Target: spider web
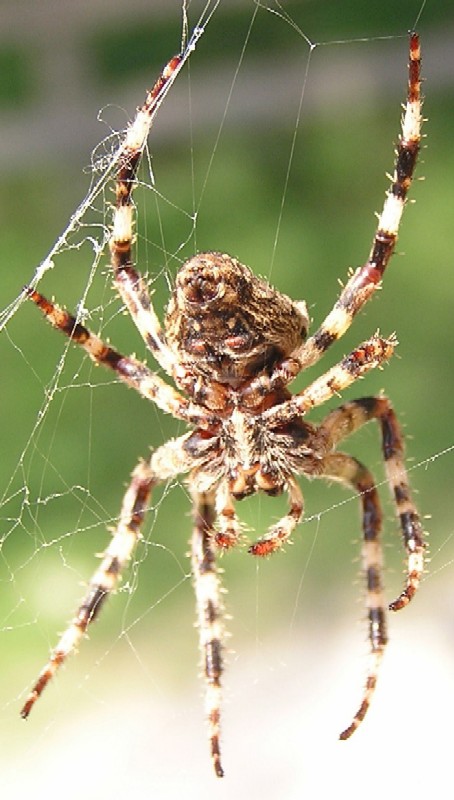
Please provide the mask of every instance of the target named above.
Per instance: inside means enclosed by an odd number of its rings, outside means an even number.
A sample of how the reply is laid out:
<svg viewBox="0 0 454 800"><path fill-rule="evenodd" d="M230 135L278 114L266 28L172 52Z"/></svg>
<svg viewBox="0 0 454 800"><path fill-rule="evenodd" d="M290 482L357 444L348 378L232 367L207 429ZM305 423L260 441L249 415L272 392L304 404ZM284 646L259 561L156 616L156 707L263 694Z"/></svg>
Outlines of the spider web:
<svg viewBox="0 0 454 800"><path fill-rule="evenodd" d="M31 282L78 314L87 326L124 352L146 357L140 338L112 291L106 253L115 155L130 114L171 53L197 38L195 49L159 111L136 190L138 267L149 277L160 317L180 263L196 250L219 249L235 255L290 296L307 300L316 325L330 308L348 268L365 260L386 184L406 77L406 30L417 25L422 37L430 149L424 151L412 197L418 201L405 212L398 249L380 294L320 368L320 372L377 329L399 332L399 354L387 368L345 394L345 398L387 391L407 431L410 476L422 514L431 514L429 573L412 607L390 620L392 639L373 707L363 729L345 746L335 738L356 708L363 679L362 585L359 576L358 499L338 488L319 483L303 485L307 517L285 553L259 565L239 550L224 558L230 649L225 677L224 752L229 784L215 789L239 797L275 797L274 776L285 798L348 784L355 798L379 760L389 759L396 791L408 791L408 771L400 766L414 759L414 731L427 762L419 789L433 787L432 773L443 776L444 744L431 735L441 723L440 706L452 713L452 595L453 527L446 487L454 461L448 409L453 390L450 357L446 230L449 184L436 152L443 149L443 30L448 20L421 2L384 3L377 14L359 12L354 3L219 2L156 4L156 12L131 3L130 19L112 19L109 35L126 78L116 78L93 106L87 90L82 113L92 114L110 96L92 133L79 121L63 134L48 117L52 156L23 154L6 178L5 238L13 261L5 279L5 309L0 319L4 373L1 564L3 753L13 796L41 795L52 781L61 781L68 797L155 789L157 796L171 797L209 790L210 768L202 720L191 580L186 554L190 525L185 485L177 482L157 490L140 545L119 589L81 649L45 693L26 726L17 716L22 699L76 606L117 515L125 482L137 459L184 429L126 389L45 325L19 292L22 284ZM400 587L402 557L383 475L377 431L371 425L344 448L374 469L385 506L386 587L391 599ZM258 497L239 506L247 535L261 534L283 511L285 500ZM126 49L128 37L139 49L143 37L159 50L161 36L171 47L133 72L134 47ZM31 267L53 238L56 243L34 272ZM123 765L111 783L112 753ZM72 787L67 779L82 762L85 768ZM383 740L396 741L395 752L383 751ZM90 46L105 55L102 36Z"/></svg>

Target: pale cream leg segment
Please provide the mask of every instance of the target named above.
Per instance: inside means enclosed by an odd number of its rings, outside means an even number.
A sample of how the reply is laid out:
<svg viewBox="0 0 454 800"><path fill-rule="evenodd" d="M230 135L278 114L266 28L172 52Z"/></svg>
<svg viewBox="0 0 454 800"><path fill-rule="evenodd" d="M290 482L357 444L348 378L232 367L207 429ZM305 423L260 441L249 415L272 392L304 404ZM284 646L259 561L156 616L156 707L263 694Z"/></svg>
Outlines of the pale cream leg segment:
<svg viewBox="0 0 454 800"><path fill-rule="evenodd" d="M191 543L191 551L192 567L196 597L197 619L202 666L205 683L205 706L211 755L215 772L218 777L222 777L224 773L221 762L220 741L221 676L223 671L223 605L221 599L221 588L216 562L214 536L215 508L214 492L206 493L193 492L194 508L194 525Z"/></svg>

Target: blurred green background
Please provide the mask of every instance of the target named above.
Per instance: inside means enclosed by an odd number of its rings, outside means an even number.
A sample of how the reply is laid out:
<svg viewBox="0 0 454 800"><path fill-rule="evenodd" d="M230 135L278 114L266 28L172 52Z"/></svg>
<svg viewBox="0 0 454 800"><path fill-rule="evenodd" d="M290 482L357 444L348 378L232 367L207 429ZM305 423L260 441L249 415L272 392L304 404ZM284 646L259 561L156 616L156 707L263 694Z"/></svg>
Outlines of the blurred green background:
<svg viewBox="0 0 454 800"><path fill-rule="evenodd" d="M393 362L344 394L344 398L387 391L406 429L412 481L422 513L430 516L431 570L413 607L391 622L391 643L386 675L358 742L337 746L336 735L356 708L363 674L363 642L357 499L341 488L320 482L304 485L307 519L284 554L258 565L240 549L223 558L230 630L225 745L229 783L216 791L274 798L269 776L281 780L282 796L295 796L302 790L356 784L359 758L366 777L385 735L422 717L424 702L433 710L416 733L443 763L443 742L424 733L442 723L440 705L452 707L454 597L450 577L454 552L451 497L453 368L452 363L452 230L454 13L443 4L427 2L417 23L422 39L427 144L404 219L398 247L382 290L323 363L325 369L378 328L386 335L396 330L400 344ZM1 747L18 798L29 794L22 764L40 765L41 776L68 774L76 752L92 778L79 777L67 796L114 791L156 789L164 797L211 786L199 691L192 587L186 553L190 530L189 501L183 484L159 491L130 571L80 652L38 704L27 726L17 719L20 701L74 609L118 511L123 488L137 458L184 429L97 369L41 321L35 309L23 303L1 334L2 390L0 485L2 489L1 614L2 618ZM316 326L332 305L349 268L365 261L386 188L406 82L407 30L415 25L421 2L291 2L259 8L247 0L220 4L186 69L161 109L150 144L155 191L147 163L138 190L138 266L152 278L156 305L161 314L178 265L197 248L230 252L292 297L306 299ZM87 192L93 162L100 169L115 137L96 147L113 130L121 129L168 57L180 47L181 2L89 3L0 4L5 25L0 44L0 99L2 183L0 220L4 255L0 307L8 307L29 279ZM93 252L89 240L109 218L109 186L39 287L72 309L83 300L88 325L123 351L146 357L141 340L111 290L106 257L92 277ZM286 500L257 497L238 506L249 536L261 533L284 510ZM391 600L400 587L402 556L385 484L387 588ZM383 483L378 431L371 425L348 443L347 450L365 460ZM36 798L46 791L46 777L33 785ZM193 25L203 4L193 2L189 10ZM399 771L396 786L406 786L407 770ZM309 757L294 762L303 741ZM333 767L321 776L320 763Z"/></svg>

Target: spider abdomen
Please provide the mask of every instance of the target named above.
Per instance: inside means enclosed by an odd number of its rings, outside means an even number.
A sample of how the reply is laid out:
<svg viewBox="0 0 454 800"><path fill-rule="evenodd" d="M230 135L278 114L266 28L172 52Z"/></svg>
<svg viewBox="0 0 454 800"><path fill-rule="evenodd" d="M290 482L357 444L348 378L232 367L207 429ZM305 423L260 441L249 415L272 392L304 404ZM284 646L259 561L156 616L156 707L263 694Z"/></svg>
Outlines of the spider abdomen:
<svg viewBox="0 0 454 800"><path fill-rule="evenodd" d="M215 380L237 388L243 381L264 371L270 372L279 360L285 358L304 342L308 327L307 311L304 302L295 302L269 285L267 281L259 278L237 260L223 253L207 252L198 254L184 264L177 275L174 293L168 307L165 326L168 344L189 370L211 381Z"/></svg>

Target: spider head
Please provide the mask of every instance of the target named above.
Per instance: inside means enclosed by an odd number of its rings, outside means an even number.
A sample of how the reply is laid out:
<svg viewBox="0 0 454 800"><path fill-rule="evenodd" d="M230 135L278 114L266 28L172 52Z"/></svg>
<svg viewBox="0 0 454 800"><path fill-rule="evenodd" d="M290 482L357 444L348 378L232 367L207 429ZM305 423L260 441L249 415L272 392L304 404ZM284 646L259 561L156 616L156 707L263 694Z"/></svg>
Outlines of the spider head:
<svg viewBox="0 0 454 800"><path fill-rule="evenodd" d="M166 322L167 341L191 371L210 376L214 380L237 387L243 381L264 371L270 371L278 361L290 355L307 338L308 316L305 302L297 303L274 289L264 280L258 278L246 267L230 256L215 252L207 252L196 255L184 264L177 275L175 288L167 311Z"/></svg>

